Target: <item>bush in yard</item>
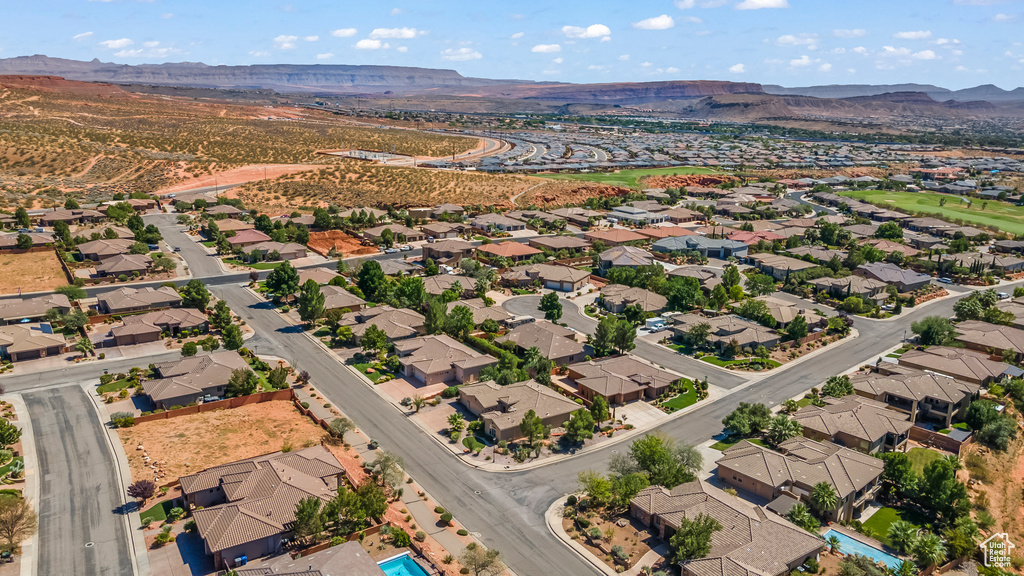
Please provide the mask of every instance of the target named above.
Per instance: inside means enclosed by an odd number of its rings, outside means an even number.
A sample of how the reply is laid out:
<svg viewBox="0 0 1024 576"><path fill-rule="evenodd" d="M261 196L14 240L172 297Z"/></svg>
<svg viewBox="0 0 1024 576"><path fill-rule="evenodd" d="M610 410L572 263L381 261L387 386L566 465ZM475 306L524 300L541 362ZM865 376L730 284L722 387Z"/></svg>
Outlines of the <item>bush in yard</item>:
<svg viewBox="0 0 1024 576"><path fill-rule="evenodd" d="M427 536L425 532L421 531L417 531L415 534L415 539L419 542L424 542Z"/></svg>
<svg viewBox="0 0 1024 576"><path fill-rule="evenodd" d="M134 415L128 412L116 412L111 415L111 421L114 426L118 428L125 428L133 426L135 422Z"/></svg>
<svg viewBox="0 0 1024 576"><path fill-rule="evenodd" d="M439 506L435 507L434 512L438 514L443 514L447 511L443 508L444 507Z"/></svg>
<svg viewBox="0 0 1024 576"><path fill-rule="evenodd" d="M167 517L172 523L177 521L181 519L185 514L184 509L180 507L173 507L168 513Z"/></svg>
<svg viewBox="0 0 1024 576"><path fill-rule="evenodd" d="M348 541L344 538L340 536L336 536L332 538L331 537L330 544L332 546L337 546L342 544Z"/></svg>
<svg viewBox="0 0 1024 576"><path fill-rule="evenodd" d="M466 536L468 535L468 531L465 529L459 529L456 533L460 536Z"/></svg>
<svg viewBox="0 0 1024 576"><path fill-rule="evenodd" d="M143 519L141 523L143 528L147 528L152 524L153 520L153 519L148 517L144 519Z"/></svg>
<svg viewBox="0 0 1024 576"><path fill-rule="evenodd" d="M189 533L195 533L197 530L197 525L195 519L189 519L184 525L184 530Z"/></svg>
<svg viewBox="0 0 1024 576"><path fill-rule="evenodd" d="M391 533L391 542L393 546L397 548L408 547L411 545L411 538L408 533L401 529L393 529Z"/></svg>
<svg viewBox="0 0 1024 576"><path fill-rule="evenodd" d="M450 525L453 517L451 513L449 512L444 512L440 517L441 521L445 523L446 525Z"/></svg>

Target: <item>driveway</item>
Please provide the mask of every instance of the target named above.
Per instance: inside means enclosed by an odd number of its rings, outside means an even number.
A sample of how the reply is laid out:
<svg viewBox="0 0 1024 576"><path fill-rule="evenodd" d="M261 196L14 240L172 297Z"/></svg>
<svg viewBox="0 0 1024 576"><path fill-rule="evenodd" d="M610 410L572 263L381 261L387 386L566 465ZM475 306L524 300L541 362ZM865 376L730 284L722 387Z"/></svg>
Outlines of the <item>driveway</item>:
<svg viewBox="0 0 1024 576"><path fill-rule="evenodd" d="M217 276L224 274L216 257L206 252L203 246L197 243L194 238L185 233L186 227L178 224L176 219L178 214L153 214L144 216L143 221L147 224L153 224L158 227L168 246L181 249L176 253L185 260L193 277L199 278Z"/></svg>
<svg viewBox="0 0 1024 576"><path fill-rule="evenodd" d="M132 576L133 569L121 507L121 498L114 470L114 462L105 433L95 415L93 405L82 388L72 385L59 388L26 393L23 397L33 424L40 480L40 488L37 573L41 575L106 575Z"/></svg>

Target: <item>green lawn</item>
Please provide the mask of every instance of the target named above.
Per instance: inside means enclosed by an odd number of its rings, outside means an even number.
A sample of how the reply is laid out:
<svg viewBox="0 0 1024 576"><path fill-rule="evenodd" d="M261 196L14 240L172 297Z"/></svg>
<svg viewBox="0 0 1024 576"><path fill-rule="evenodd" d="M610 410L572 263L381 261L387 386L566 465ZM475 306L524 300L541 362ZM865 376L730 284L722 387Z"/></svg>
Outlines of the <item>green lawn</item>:
<svg viewBox="0 0 1024 576"><path fill-rule="evenodd" d="M168 512L173 508L173 500L169 500L154 505L140 514L140 521L145 522L146 518L151 518L153 523L163 522L167 517Z"/></svg>
<svg viewBox="0 0 1024 576"><path fill-rule="evenodd" d="M585 181L630 188L641 188L641 179L647 176L661 176L707 174L718 173L714 170L700 167L672 167L668 168L621 170L617 172L608 172L577 174L560 173L556 174L536 174L540 177L561 180Z"/></svg>
<svg viewBox="0 0 1024 576"><path fill-rule="evenodd" d="M203 244L202 245L207 247L212 248L216 246L216 241L204 241L199 243Z"/></svg>
<svg viewBox="0 0 1024 576"><path fill-rule="evenodd" d="M23 462L23 457L18 456L13 458L10 462L0 468L0 478L7 477L5 476L9 473L12 466L16 461Z"/></svg>
<svg viewBox="0 0 1024 576"><path fill-rule="evenodd" d="M906 453L912 464L915 474L922 475L925 467L930 463L941 458L942 454L937 451L924 448L913 448Z"/></svg>
<svg viewBox="0 0 1024 576"><path fill-rule="evenodd" d="M717 366L723 367L740 365L751 364L757 359L724 360L715 356L703 356L701 360ZM781 366L781 363L770 359L765 359L760 361L763 365L775 368Z"/></svg>
<svg viewBox="0 0 1024 576"><path fill-rule="evenodd" d="M927 519L922 517L914 511L883 507L873 514L868 520L863 522L863 528L870 531L872 536L890 546L892 545L888 538L888 530L890 525L894 522L900 520L907 521L916 526L921 527L927 523Z"/></svg>
<svg viewBox="0 0 1024 576"><path fill-rule="evenodd" d="M368 363L359 363L352 365L357 369L373 382L376 382L387 374L381 371L376 371L371 374L367 374L366 371L368 368L372 368L372 364Z"/></svg>
<svg viewBox="0 0 1024 576"><path fill-rule="evenodd" d="M727 437L727 438L717 442L710 447L713 449L723 451L733 446L743 440L746 440L751 443L764 447L770 447L764 441L758 438Z"/></svg>
<svg viewBox="0 0 1024 576"><path fill-rule="evenodd" d="M956 195L923 192L919 193L872 190L839 192L838 194L864 201L875 202L885 202L897 208L912 212L922 212L938 214L947 219L962 219L968 222L997 228L1003 231L1018 234L1024 234L1024 207L998 201L988 201L986 208L982 208L983 200L976 199L970 207ZM939 205L940 198L947 200L944 206Z"/></svg>
<svg viewBox="0 0 1024 576"><path fill-rule="evenodd" d="M812 404L813 400L813 399L808 397L804 397L797 401L797 405L802 408Z"/></svg>
<svg viewBox="0 0 1024 576"><path fill-rule="evenodd" d="M462 444L468 449L474 452L481 450L486 447L486 444L482 442L473 436L468 436L462 440Z"/></svg>
<svg viewBox="0 0 1024 576"><path fill-rule="evenodd" d="M313 336L318 337L326 337L331 335L331 331L329 327L323 326L314 331Z"/></svg>
<svg viewBox="0 0 1024 576"><path fill-rule="evenodd" d="M103 384L97 387L97 393L101 394L118 391L127 387L128 379L122 379L113 381L107 384Z"/></svg>
<svg viewBox="0 0 1024 576"><path fill-rule="evenodd" d="M694 404L697 400L697 396L691 387L687 387L685 392L681 393L675 397L663 403L662 406L677 410L682 409Z"/></svg>
<svg viewBox="0 0 1024 576"><path fill-rule="evenodd" d="M223 261L227 264L238 266L248 267L259 270L272 270L283 264L283 262L267 262L245 263L235 259L224 259Z"/></svg>

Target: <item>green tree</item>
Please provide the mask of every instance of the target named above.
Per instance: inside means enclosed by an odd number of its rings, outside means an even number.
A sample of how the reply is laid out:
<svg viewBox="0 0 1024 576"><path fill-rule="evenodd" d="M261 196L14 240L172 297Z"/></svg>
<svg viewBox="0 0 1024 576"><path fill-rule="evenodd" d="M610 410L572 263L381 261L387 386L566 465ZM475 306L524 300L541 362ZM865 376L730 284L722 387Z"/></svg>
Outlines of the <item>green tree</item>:
<svg viewBox="0 0 1024 576"><path fill-rule="evenodd" d="M182 299L182 306L199 310L205 310L209 303L210 299L210 295L204 283L198 279L192 279L183 287L179 289L179 293Z"/></svg>
<svg viewBox="0 0 1024 576"><path fill-rule="evenodd" d="M980 430L987 424L1001 417L998 405L993 401L986 399L979 399L971 402L967 409L964 419L966 424L976 431Z"/></svg>
<svg viewBox="0 0 1024 576"><path fill-rule="evenodd" d="M612 353L615 348L615 335L617 323L617 319L611 316L605 316L600 319L591 340L591 344L597 357L606 356Z"/></svg>
<svg viewBox="0 0 1024 576"><path fill-rule="evenodd" d="M536 415L535 411L530 409L524 416L519 426L521 434L526 438L528 443L532 446L538 440L543 437L545 429L542 418Z"/></svg>
<svg viewBox="0 0 1024 576"><path fill-rule="evenodd" d="M747 292L755 296L760 296L769 295L775 292L776 286L775 279L769 275L763 274L753 274L748 276L745 284Z"/></svg>
<svg viewBox="0 0 1024 576"><path fill-rule="evenodd" d="M505 569L500 560L500 552L495 549L487 549L475 542L467 544L458 558L460 564L464 567L468 569L473 576L493 576L501 573Z"/></svg>
<svg viewBox="0 0 1024 576"><path fill-rule="evenodd" d="M541 297L540 302L539 309L545 313L545 319L553 322L559 320L562 315L562 305L556 292L549 292Z"/></svg>
<svg viewBox="0 0 1024 576"><path fill-rule="evenodd" d="M623 354L635 348L636 327L627 320L618 320L615 325L615 329L613 335L613 343L614 347L619 354Z"/></svg>
<svg viewBox="0 0 1024 576"><path fill-rule="evenodd" d="M880 455L884 463L883 471L881 476L882 490L886 495L892 498L903 497L915 494L919 483L919 479L913 469L913 464L905 453L892 452Z"/></svg>
<svg viewBox="0 0 1024 576"><path fill-rule="evenodd" d="M196 342L187 342L183 344L181 350L181 354L183 357L187 357L196 356L198 349Z"/></svg>
<svg viewBox="0 0 1024 576"><path fill-rule="evenodd" d="M956 331L947 318L940 316L928 316L919 321L911 323L911 330L918 335L920 343L925 346L936 345L945 345L952 341L955 336Z"/></svg>
<svg viewBox="0 0 1024 576"><path fill-rule="evenodd" d="M8 549L16 549L24 539L36 533L38 522L38 518L30 501L23 497L12 494L2 494L0 498L0 535L4 540Z"/></svg>
<svg viewBox="0 0 1024 576"><path fill-rule="evenodd" d="M438 334L444 332L447 327L447 308L444 302L439 299L433 299L427 303L425 313L424 327L427 334Z"/></svg>
<svg viewBox="0 0 1024 576"><path fill-rule="evenodd" d="M269 384L275 389L284 389L288 387L287 379L288 371L284 366L279 364L268 373L266 377Z"/></svg>
<svg viewBox="0 0 1024 576"><path fill-rule="evenodd" d="M741 402L739 406L722 420L722 424L730 435L746 437L759 433L767 427L771 418L771 412L764 404L758 403L753 404Z"/></svg>
<svg viewBox="0 0 1024 576"><path fill-rule="evenodd" d="M779 414L770 420L766 433L767 440L773 445L777 446L784 442L801 434L803 425L783 414Z"/></svg>
<svg viewBox="0 0 1024 576"><path fill-rule="evenodd" d="M590 408L594 421L598 424L607 420L610 418L609 406L607 401L602 395L596 395L593 401Z"/></svg>
<svg viewBox="0 0 1024 576"><path fill-rule="evenodd" d="M629 455L639 471L646 473L652 485L675 486L695 479L695 474L702 466L702 458L698 450L687 444L677 445L673 439L662 434L649 434L634 441L631 445Z"/></svg>
<svg viewBox="0 0 1024 576"><path fill-rule="evenodd" d="M300 319L306 322L314 322L324 314L325 296L322 292L318 283L313 279L309 279L302 285L298 300L298 308Z"/></svg>
<svg viewBox="0 0 1024 576"><path fill-rule="evenodd" d="M685 333L685 339L693 346L697 348L703 348L707 343L711 333L711 325L707 322L697 322L689 327Z"/></svg>
<svg viewBox="0 0 1024 576"><path fill-rule="evenodd" d="M19 228L29 228L31 225L30 218L27 211L24 207L18 207L15 212L15 217L16 223Z"/></svg>
<svg viewBox="0 0 1024 576"><path fill-rule="evenodd" d="M23 233L17 234L15 245L17 249L27 250L33 247L33 242L32 238L28 235Z"/></svg>
<svg viewBox="0 0 1024 576"><path fill-rule="evenodd" d="M806 319L802 314L797 314L786 328L787 335L794 341L798 342L803 338L807 336L809 332L809 328Z"/></svg>
<svg viewBox="0 0 1024 576"><path fill-rule="evenodd" d="M848 375L841 376L832 376L827 379L822 388L821 393L824 396L840 398L853 394L854 390Z"/></svg>
<svg viewBox="0 0 1024 576"><path fill-rule="evenodd" d="M902 520L897 520L890 525L887 532L887 537L893 548L902 554L909 554L916 543L917 537L918 527L908 521Z"/></svg>
<svg viewBox="0 0 1024 576"><path fill-rule="evenodd" d="M985 424L978 432L978 441L984 444L1001 451L1007 451L1010 441L1016 438L1017 434L1017 423L1013 417L1003 416Z"/></svg>
<svg viewBox="0 0 1024 576"><path fill-rule="evenodd" d="M218 329L222 330L232 323L233 315L225 300L218 300L214 307L212 312L209 317L211 325Z"/></svg>
<svg viewBox="0 0 1024 576"><path fill-rule="evenodd" d="M669 540L672 562L679 563L706 557L711 552L711 541L713 534L723 528L721 524L712 517L700 512L693 520L684 516L679 518L679 527Z"/></svg>
<svg viewBox="0 0 1024 576"><path fill-rule="evenodd" d="M363 263L357 275L357 285L367 300L377 302L379 294L382 288L387 282L387 278L380 265L376 260L368 260Z"/></svg>
<svg viewBox="0 0 1024 576"><path fill-rule="evenodd" d="M453 307L449 313L445 322L445 332L452 337L464 341L468 339L475 325L472 310L468 307L464 305L458 305Z"/></svg>
<svg viewBox="0 0 1024 576"><path fill-rule="evenodd" d="M711 300L716 310L719 310L725 306L729 299L728 291L723 284L718 284L712 291L711 296Z"/></svg>
<svg viewBox="0 0 1024 576"><path fill-rule="evenodd" d="M665 293L668 307L673 310L684 311L703 305L704 301L703 294L699 282L696 278L688 277L674 278L667 283Z"/></svg>
<svg viewBox="0 0 1024 576"><path fill-rule="evenodd" d="M602 506L610 502L613 496L612 483L608 478L592 470L585 470L578 473L578 484L581 491L587 495L593 505L598 506Z"/></svg>
<svg viewBox="0 0 1024 576"><path fill-rule="evenodd" d="M4 449L15 444L20 440L22 432L16 425L5 419L0 419L0 444Z"/></svg>
<svg viewBox="0 0 1024 576"><path fill-rule="evenodd" d="M73 285L63 285L65 286L60 286L55 289L56 293L65 295L69 300L74 301L82 299L87 297L87 292L81 287Z"/></svg>
<svg viewBox="0 0 1024 576"><path fill-rule="evenodd" d="M54 235L62 241L66 246L70 246L72 243L72 239L69 225L63 221L58 221L53 224ZM113 231L109 228L107 228L108 231Z"/></svg>
<svg viewBox="0 0 1024 576"><path fill-rule="evenodd" d="M481 324L481 329L486 333L490 335L494 335L500 331L500 326L496 320L492 318L486 318Z"/></svg>
<svg viewBox="0 0 1024 576"><path fill-rule="evenodd" d="M299 290L300 286L298 271L287 261L286 261L271 271L266 280L266 288L273 293L276 299L288 299Z"/></svg>
<svg viewBox="0 0 1024 576"><path fill-rule="evenodd" d="M466 426L466 421L460 412L454 412L448 416L447 420L449 435L452 436L461 433Z"/></svg>
<svg viewBox="0 0 1024 576"><path fill-rule="evenodd" d="M68 329L76 331L88 324L89 320L88 315L82 311L77 309L60 317L61 323Z"/></svg>
<svg viewBox="0 0 1024 576"><path fill-rule="evenodd" d="M611 479L613 496L616 504L621 507L627 508L631 500L642 490L650 485L648 477L643 473L637 472L613 476Z"/></svg>
<svg viewBox="0 0 1024 576"><path fill-rule="evenodd" d="M233 370L226 388L226 395L229 397L234 397L251 395L257 391L259 383L259 379L252 370L243 368Z"/></svg>
<svg viewBox="0 0 1024 576"><path fill-rule="evenodd" d="M340 417L332 420L329 426L328 432L332 437L336 438L343 443L345 434L356 429L356 425L349 419L344 417Z"/></svg>
<svg viewBox="0 0 1024 576"><path fill-rule="evenodd" d="M374 477L380 482L381 486L389 488L392 492L400 486L404 480L404 462L402 458L391 452L384 450L379 450L374 461L370 463L370 468Z"/></svg>
<svg viewBox="0 0 1024 576"><path fill-rule="evenodd" d="M572 413L571 417L564 425L565 431L564 438L574 443L578 443L593 437L593 431L595 423L593 416L587 408L582 408Z"/></svg>
<svg viewBox="0 0 1024 576"><path fill-rule="evenodd" d="M903 230L897 221L890 221L882 224L876 229L875 236L876 238L892 240L903 240Z"/></svg>
<svg viewBox="0 0 1024 576"><path fill-rule="evenodd" d="M626 321L635 326L639 325L645 321L646 317L646 313L640 304L633 304L625 306L622 313Z"/></svg>
<svg viewBox="0 0 1024 576"><path fill-rule="evenodd" d="M388 248L392 247L394 243L394 234L390 228L386 228L380 232L378 244Z"/></svg>
<svg viewBox="0 0 1024 576"><path fill-rule="evenodd" d="M388 345L388 338L384 331L379 328L374 324L370 324L365 330L360 342L363 350L367 352L379 352L387 349Z"/></svg>
<svg viewBox="0 0 1024 576"><path fill-rule="evenodd" d="M918 538L913 547L913 556L918 567L922 569L939 564L945 559L946 553L945 547L940 536L934 533L929 533Z"/></svg>
<svg viewBox="0 0 1024 576"><path fill-rule="evenodd" d="M729 265L725 267L722 279L722 284L726 289L730 289L734 286L738 286L740 284L741 276L738 267L734 265Z"/></svg>
<svg viewBox="0 0 1024 576"><path fill-rule="evenodd" d="M317 496L309 496L300 500L296 506L295 515L295 519L292 525L292 531L296 539L312 542L316 541L324 530L323 516L321 510L322 501Z"/></svg>
<svg viewBox="0 0 1024 576"><path fill-rule="evenodd" d="M819 521L811 514L805 505L801 504L795 504L787 514L787 519L794 524L812 533L816 533L820 525Z"/></svg>
<svg viewBox="0 0 1024 576"><path fill-rule="evenodd" d="M971 504L965 485L956 478L954 465L949 461L944 459L939 459L928 464L924 469L920 492L920 503L923 507L932 511L939 526L945 526L951 524L969 512Z"/></svg>
<svg viewBox="0 0 1024 576"><path fill-rule="evenodd" d="M228 350L239 350L244 344L244 339L240 328L238 325L232 324L222 330L222 336L224 348Z"/></svg>
<svg viewBox="0 0 1024 576"><path fill-rule="evenodd" d="M422 278L411 276L406 276L399 279L394 294L395 307L419 310L427 295Z"/></svg>
<svg viewBox="0 0 1024 576"><path fill-rule="evenodd" d="M811 506L818 514L822 518L826 518L830 512L836 509L839 504L839 497L835 490L831 484L823 481L814 485L810 494L810 502Z"/></svg>

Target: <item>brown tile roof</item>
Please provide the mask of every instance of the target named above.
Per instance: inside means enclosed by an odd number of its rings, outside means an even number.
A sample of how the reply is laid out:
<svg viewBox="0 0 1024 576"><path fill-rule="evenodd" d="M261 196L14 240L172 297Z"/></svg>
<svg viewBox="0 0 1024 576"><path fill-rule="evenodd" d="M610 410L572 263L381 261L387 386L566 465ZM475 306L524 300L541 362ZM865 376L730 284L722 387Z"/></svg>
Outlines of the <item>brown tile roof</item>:
<svg viewBox="0 0 1024 576"><path fill-rule="evenodd" d="M229 244L234 245L239 245L249 243L256 243L269 241L270 237L262 232L252 229L240 230L234 236L227 238Z"/></svg>
<svg viewBox="0 0 1024 576"><path fill-rule="evenodd" d="M902 398L919 401L929 397L947 402L957 403L965 397L975 394L979 389L978 385L935 373L916 369L905 366L887 365L884 371L871 371L854 374L850 380L856 392L873 397L889 394Z"/></svg>
<svg viewBox="0 0 1024 576"><path fill-rule="evenodd" d="M519 242L508 241L495 244L487 244L479 246L477 250L484 253L507 258L530 256L542 253L541 250Z"/></svg>
<svg viewBox="0 0 1024 576"><path fill-rule="evenodd" d="M602 252L599 257L601 263L607 263L611 266L644 266L653 264L653 256L646 250L632 246L624 245L610 248Z"/></svg>
<svg viewBox="0 0 1024 576"><path fill-rule="evenodd" d="M119 254L102 260L96 267L96 270L108 274L130 273L130 272L147 270L152 264L152 259L149 255L126 254Z"/></svg>
<svg viewBox="0 0 1024 576"><path fill-rule="evenodd" d="M1009 369L1015 368L1004 362L992 360L984 353L964 348L955 348L940 346L932 346L924 350L910 350L901 355L898 361L900 365L923 370L928 370L952 377L974 382L986 382L992 379L998 379Z"/></svg>
<svg viewBox="0 0 1024 576"><path fill-rule="evenodd" d="M533 347L537 347L543 356L552 360L582 353L585 347L574 339L575 332L546 321L535 321L517 326L508 333L496 340L499 342L512 341L524 350Z"/></svg>
<svg viewBox="0 0 1024 576"><path fill-rule="evenodd" d="M299 270L299 280L300 286L311 279L321 285L329 283L334 278L340 275L336 272L326 267L319 267L315 268L307 268Z"/></svg>
<svg viewBox="0 0 1024 576"><path fill-rule="evenodd" d="M327 285L320 288L321 292L324 296L324 309L326 310L350 308L350 309L366 305L365 301L343 287Z"/></svg>
<svg viewBox="0 0 1024 576"><path fill-rule="evenodd" d="M658 368L631 355L621 355L573 364L568 367L571 372L579 373L583 377L576 380L579 385L584 386L605 397L628 393L649 388L660 389L670 385L681 377L677 374Z"/></svg>
<svg viewBox="0 0 1024 576"><path fill-rule="evenodd" d="M512 317L502 307L497 305L487 306L481 298L473 298L475 299L459 300L447 303L448 313L451 313L452 309L459 305L468 307L473 313L474 324L478 325L489 319L493 319L500 322L508 319Z"/></svg>
<svg viewBox="0 0 1024 576"><path fill-rule="evenodd" d="M663 310L667 307L667 298L661 295L646 289L615 284L610 284L600 290L600 297L606 304L614 307L638 304L646 312L657 312Z"/></svg>
<svg viewBox="0 0 1024 576"><path fill-rule="evenodd" d="M497 363L498 359L492 356L478 352L446 335L432 335L396 342L395 349L399 356L401 364L405 367L412 366L426 374L432 374L452 370L457 367L462 368L479 367Z"/></svg>
<svg viewBox="0 0 1024 576"><path fill-rule="evenodd" d="M590 246L589 242L575 236L562 235L560 236L538 237L530 239L530 243L556 252L563 249L583 249Z"/></svg>
<svg viewBox="0 0 1024 576"><path fill-rule="evenodd" d="M53 333L52 328L49 323L20 323L0 326L0 346L5 346L7 353L16 353L40 350L52 347L65 345L65 339L63 335Z"/></svg>
<svg viewBox="0 0 1024 576"><path fill-rule="evenodd" d="M463 292L475 290L476 279L466 276L460 275L438 274L433 276L428 276L423 278L424 288L428 294L439 295L452 288L458 282Z"/></svg>
<svg viewBox="0 0 1024 576"><path fill-rule="evenodd" d="M701 513L714 518L724 528L712 534L710 553L706 557L684 563L685 570L698 576L775 576L789 573L789 565L814 556L825 547L824 541L781 518L768 514L762 509L698 480L669 489L661 486L651 486L640 491L631 502L631 508L659 518L669 526L677 529L682 518L692 519Z"/></svg>
<svg viewBox="0 0 1024 576"><path fill-rule="evenodd" d="M887 404L854 394L841 398L823 398L827 405L822 407L811 405L803 407L792 415L793 419L800 423L806 430L811 430L833 438L840 433L844 433L852 437L872 443L885 437L887 433L900 434L907 433L912 426L907 414L888 409Z"/></svg>
<svg viewBox="0 0 1024 576"><path fill-rule="evenodd" d="M165 326L179 328L191 328L203 325L209 320L206 315L193 308L171 308L138 315L123 316L123 325L110 329L113 336L151 332L154 328L158 331Z"/></svg>
<svg viewBox="0 0 1024 576"><path fill-rule="evenodd" d="M66 295L59 294L46 295L28 298L17 298L0 300L0 319L8 321L32 317L41 316L49 309L56 308L66 312L70 310L71 304Z"/></svg>
<svg viewBox="0 0 1024 576"><path fill-rule="evenodd" d="M102 239L88 242L78 245L78 250L83 254L94 254L101 260L122 254L127 254L132 246L135 242L134 238L130 239Z"/></svg>
<svg viewBox="0 0 1024 576"><path fill-rule="evenodd" d="M641 241L648 240L647 236L625 229L613 228L588 232L583 236L591 242L600 241L607 243L624 243L634 241Z"/></svg>
<svg viewBox="0 0 1024 576"><path fill-rule="evenodd" d="M301 558L293 558L289 553L267 559L250 559L246 566L234 569L238 576L386 576L383 571L357 541L350 541L315 553L302 555Z"/></svg>
<svg viewBox="0 0 1024 576"><path fill-rule="evenodd" d="M484 409L479 416L492 422L497 430L517 429L525 414L530 410L534 410L535 414L543 419L562 416L567 419L571 413L581 408L576 402L533 380L500 386L492 380L460 387L460 398L466 397L473 398Z"/></svg>
<svg viewBox="0 0 1024 576"><path fill-rule="evenodd" d="M392 340L410 337L418 335L424 324L424 318L421 314L405 309L396 309L387 305L383 305L354 312L343 315L340 324L350 326L357 337L362 336L368 326L373 325L384 331L388 338Z"/></svg>
<svg viewBox="0 0 1024 576"><path fill-rule="evenodd" d="M716 461L719 467L734 470L775 488L797 485L809 488L823 481L831 485L841 500L875 482L882 473L884 462L878 458L830 443L817 442L803 437L795 437L779 445L779 452L745 441L739 443L725 450L722 458Z"/></svg>
<svg viewBox="0 0 1024 576"><path fill-rule="evenodd" d="M1011 350L1019 354L1024 353L1024 330L1006 326L990 324L982 321L970 320L956 324L956 329L959 335L956 339L964 343L973 344L997 351Z"/></svg>
<svg viewBox="0 0 1024 576"><path fill-rule="evenodd" d="M206 541L208 550L214 552L283 533L295 519L295 510L299 501L308 497L318 497L326 504L334 497L338 488L339 476L345 472L339 461L323 447L316 446L297 451L285 453L279 452L208 469L180 479L183 492L189 494L218 487L223 489L227 502L193 512L200 536Z"/></svg>
<svg viewBox="0 0 1024 576"><path fill-rule="evenodd" d="M104 304L109 310L122 310L131 308L172 306L180 304L182 299L174 288L165 286L157 288L148 287L139 289L127 288L122 288L98 295L98 301Z"/></svg>
<svg viewBox="0 0 1024 576"><path fill-rule="evenodd" d="M241 369L249 369L248 363L234 351L223 351L205 355L184 357L180 360L156 364L155 367L161 378L144 382L144 391L156 402L164 399L175 398L188 394L202 394L206 389L227 384L234 370Z"/></svg>

